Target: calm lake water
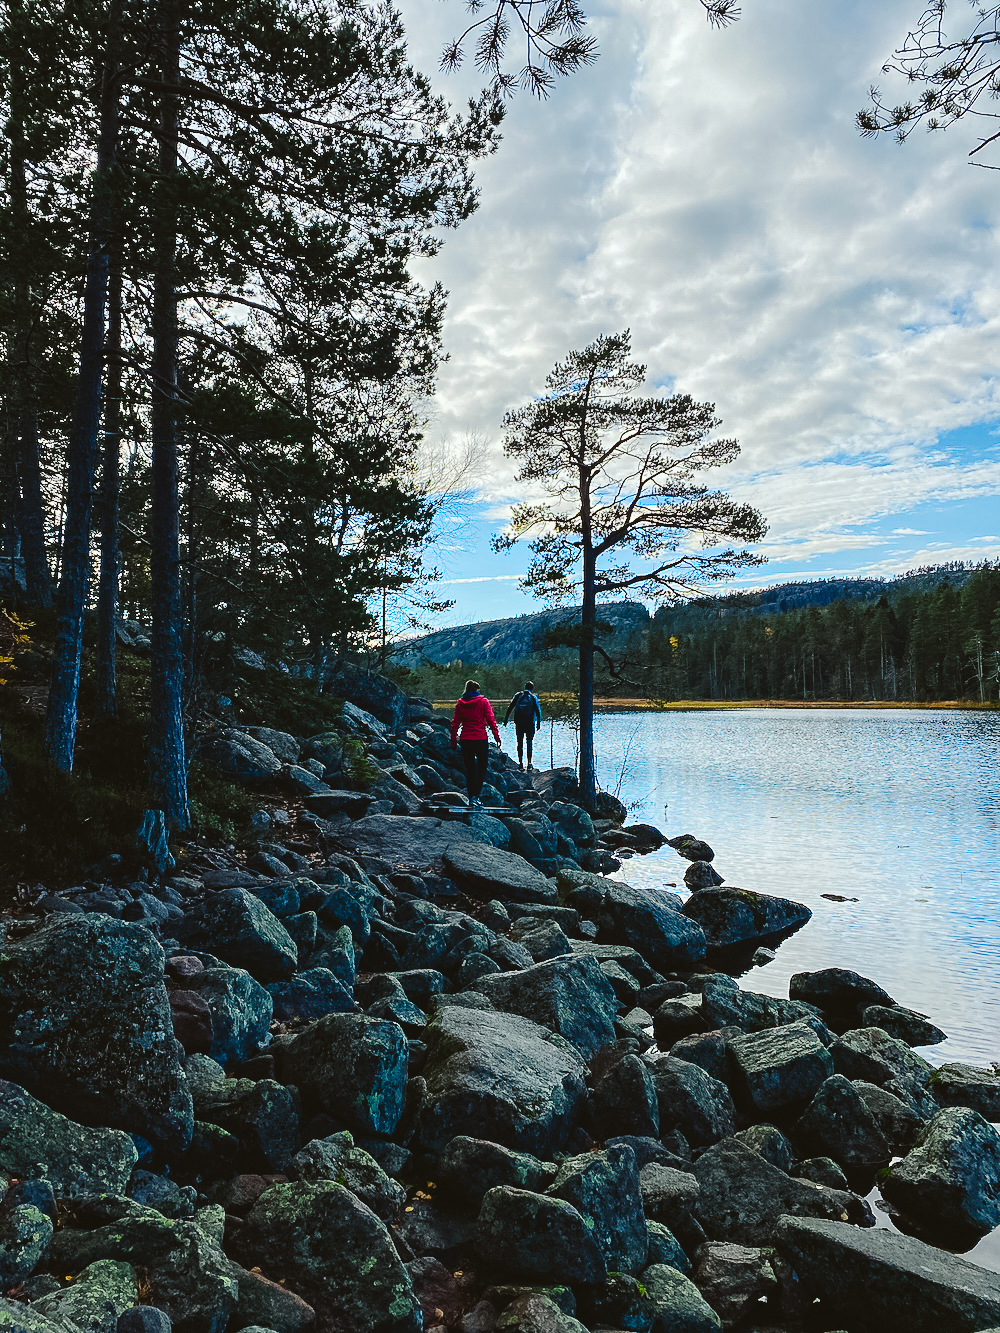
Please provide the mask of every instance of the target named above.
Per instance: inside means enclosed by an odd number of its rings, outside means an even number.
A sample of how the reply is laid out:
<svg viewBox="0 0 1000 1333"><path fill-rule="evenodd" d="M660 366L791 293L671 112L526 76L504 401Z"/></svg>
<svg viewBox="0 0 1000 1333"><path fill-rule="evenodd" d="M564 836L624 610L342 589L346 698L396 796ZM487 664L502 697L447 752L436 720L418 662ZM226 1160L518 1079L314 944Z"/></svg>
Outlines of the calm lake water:
<svg viewBox="0 0 1000 1333"><path fill-rule="evenodd" d="M594 721L600 782L614 792L632 809L628 820L654 823L670 837L689 832L711 843L717 868L728 884L803 901L814 912L811 922L779 947L777 960L744 976L741 986L784 997L792 973L832 966L849 967L877 981L901 1004L925 1012L950 1038L921 1052L934 1063L959 1060L984 1065L1000 1059L1000 714L941 710L754 710L602 714ZM672 888L683 897L685 861L668 848L624 862L620 877L636 884ZM555 726L555 762L574 762L574 737ZM549 727L544 726L537 760L549 764ZM855 902L830 902L825 892L859 899Z"/></svg>
<svg viewBox="0 0 1000 1333"><path fill-rule="evenodd" d="M671 837L688 832L709 842L716 854L714 864L728 884L802 901L813 911L812 921L778 948L776 960L741 977L740 986L785 998L792 973L832 966L848 967L878 982L902 1005L924 1012L949 1035L946 1042L919 1052L933 1064L961 1061L983 1066L1000 1060L1000 713L939 710L759 710L602 714L594 721L600 783L631 807L629 822L652 822ZM684 861L666 847L659 852L625 861L618 877L637 885L671 888L685 898ZM1000 1272L1000 1229L980 1242L966 1258ZM555 764L574 763L574 736L557 725L554 732ZM549 764L549 724L544 725L536 760ZM830 892L858 900L834 903L821 896ZM872 1195L879 1226L890 1226Z"/></svg>

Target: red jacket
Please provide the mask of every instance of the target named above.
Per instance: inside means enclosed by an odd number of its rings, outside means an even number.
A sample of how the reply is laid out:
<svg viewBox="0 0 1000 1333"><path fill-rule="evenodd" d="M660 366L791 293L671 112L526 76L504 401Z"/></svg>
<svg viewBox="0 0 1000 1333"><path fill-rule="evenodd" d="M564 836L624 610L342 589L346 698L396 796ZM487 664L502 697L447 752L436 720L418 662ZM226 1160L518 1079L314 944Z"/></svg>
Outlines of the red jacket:
<svg viewBox="0 0 1000 1333"><path fill-rule="evenodd" d="M456 703L450 729L451 743L455 745L458 732L461 726L461 739L466 740L487 740L487 725L492 730L497 746L502 745L497 725L490 701L482 694L470 698L460 697Z"/></svg>

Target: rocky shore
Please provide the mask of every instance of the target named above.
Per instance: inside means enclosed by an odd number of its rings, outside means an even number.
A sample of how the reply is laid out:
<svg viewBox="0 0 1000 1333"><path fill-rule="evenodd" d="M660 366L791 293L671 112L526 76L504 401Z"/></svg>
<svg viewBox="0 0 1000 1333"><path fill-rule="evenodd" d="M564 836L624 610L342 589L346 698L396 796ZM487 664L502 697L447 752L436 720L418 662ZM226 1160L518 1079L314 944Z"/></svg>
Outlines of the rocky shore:
<svg viewBox="0 0 1000 1333"><path fill-rule="evenodd" d="M315 737L219 726L202 759L257 794L259 843L249 856L204 849L145 873L116 856L60 892L40 890L3 918L0 982L0 1332L15 1333L611 1333L980 1331L1000 1329L1000 1276L958 1257L1000 1222L1000 1081L996 1069L931 1065L914 1050L945 1038L927 1017L898 1005L877 983L840 967L795 976L783 1001L753 991L732 976L810 918L802 904L728 886L707 843L687 833L670 840L691 897L629 886L626 863L667 841L607 796L593 816L581 807L571 770L526 774L492 748L483 811L469 809L445 720L378 677L342 680L341 726ZM880 1229L865 1197L875 1187L897 1230Z"/></svg>

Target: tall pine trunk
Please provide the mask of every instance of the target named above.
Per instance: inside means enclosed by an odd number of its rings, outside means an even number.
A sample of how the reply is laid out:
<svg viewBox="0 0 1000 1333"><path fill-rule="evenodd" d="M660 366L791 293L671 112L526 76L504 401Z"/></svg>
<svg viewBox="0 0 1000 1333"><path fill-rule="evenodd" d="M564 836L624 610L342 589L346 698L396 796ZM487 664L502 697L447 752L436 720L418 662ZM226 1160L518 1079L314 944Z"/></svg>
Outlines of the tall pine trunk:
<svg viewBox="0 0 1000 1333"><path fill-rule="evenodd" d="M580 480L582 559L582 601L579 658L579 690L580 736L579 781L583 806L592 813L596 807L597 787L593 729L594 663L594 640L596 617L596 559L593 551L590 518L590 478L581 470Z"/></svg>
<svg viewBox="0 0 1000 1333"><path fill-rule="evenodd" d="M46 754L65 772L73 768L84 616L90 565L90 535L100 419L105 319L109 271L109 247L114 209L112 204L119 123L120 73L118 53L122 0L111 0L108 8L104 71L101 88L98 151L91 209L91 238L85 289L79 377L68 450L68 474L54 666L49 693L45 741Z"/></svg>
<svg viewBox="0 0 1000 1333"><path fill-rule="evenodd" d="M121 409L122 381L122 246L118 239L113 243L108 302L108 329L106 345L106 380L101 505L101 560L98 601L97 676L97 713L103 721L112 721L117 718L116 641L120 561L119 524Z"/></svg>
<svg viewBox="0 0 1000 1333"><path fill-rule="evenodd" d="M176 418L178 334L176 283L178 97L168 92L161 99L159 115L159 177L155 210L152 387L152 633L149 806L160 813L166 828L187 829L189 821L182 706L183 694L183 635L179 553L178 456ZM159 7L159 34L162 83L168 87L180 84L179 15L176 0L161 0Z"/></svg>
<svg viewBox="0 0 1000 1333"><path fill-rule="evenodd" d="M52 582L47 560L38 439L35 369L32 360L32 334L34 322L31 306L30 219L26 174L26 147L24 137L24 69L14 58L10 65L10 118L8 124L9 184L13 248L13 285L14 309L12 357L15 375L16 453L17 491L16 516L25 568L25 600L29 606L48 607L52 601ZM12 46L17 51L20 22L24 14L23 2L11 5Z"/></svg>

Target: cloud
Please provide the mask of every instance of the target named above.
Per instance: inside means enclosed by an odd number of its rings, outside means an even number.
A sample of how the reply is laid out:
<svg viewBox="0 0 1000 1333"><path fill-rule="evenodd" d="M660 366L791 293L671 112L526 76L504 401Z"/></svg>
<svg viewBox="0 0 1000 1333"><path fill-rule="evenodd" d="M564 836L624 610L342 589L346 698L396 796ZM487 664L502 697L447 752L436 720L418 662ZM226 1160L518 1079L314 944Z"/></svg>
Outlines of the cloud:
<svg viewBox="0 0 1000 1333"><path fill-rule="evenodd" d="M478 171L483 206L420 271L451 289L444 339L449 354L434 407L434 429L452 439L477 430L495 441L481 492L498 518L517 488L499 448L501 415L540 391L554 360L601 333L631 326L635 355L648 364L650 385L711 399L744 450L738 466L718 475L719 483L759 505L770 520L772 549L837 552L875 541L858 529L932 499L946 502L1000 492L1000 466L993 445L960 455L937 443L942 433L1000 416L1000 197L993 176L965 165L971 130L916 136L905 146L859 139L852 120L873 80L892 90L880 67L913 22L915 0L841 0L830 6L756 0L730 30L712 31L695 0L606 0L594 15L603 55L595 67L561 83L547 104L516 98L499 154ZM407 0L403 7L418 65L432 68L443 40L462 21L458 6ZM438 81L448 95L459 95L477 82L471 72L458 82Z"/></svg>
<svg viewBox="0 0 1000 1333"><path fill-rule="evenodd" d="M518 581L524 577L523 575L492 575L468 578L440 580L438 586L481 583L492 582L514 582Z"/></svg>
<svg viewBox="0 0 1000 1333"><path fill-rule="evenodd" d="M924 530L912 528L901 527L892 530L892 535L930 535Z"/></svg>

